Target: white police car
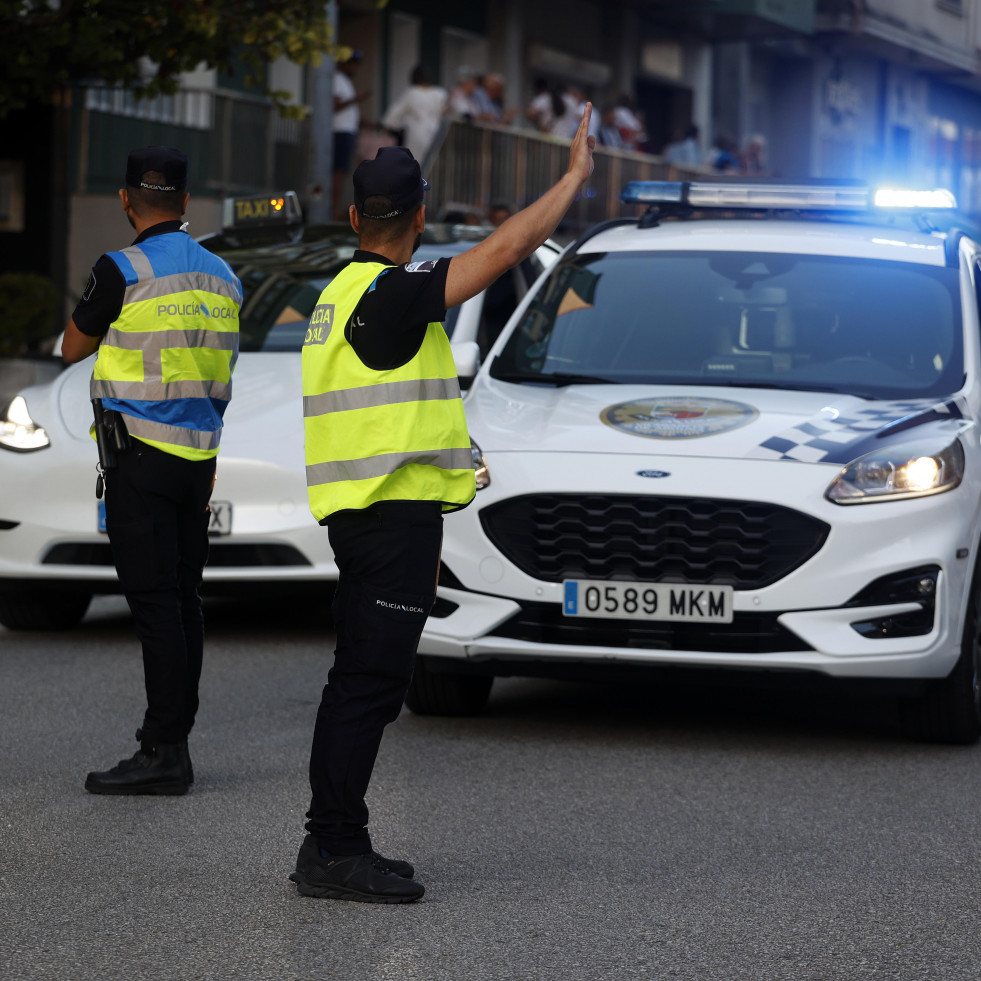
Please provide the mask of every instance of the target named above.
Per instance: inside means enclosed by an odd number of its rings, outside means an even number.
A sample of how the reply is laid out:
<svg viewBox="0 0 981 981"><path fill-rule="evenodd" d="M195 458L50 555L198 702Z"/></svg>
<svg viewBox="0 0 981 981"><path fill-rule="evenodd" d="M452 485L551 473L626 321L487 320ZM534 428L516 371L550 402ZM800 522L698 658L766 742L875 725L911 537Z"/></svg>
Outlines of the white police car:
<svg viewBox="0 0 981 981"><path fill-rule="evenodd" d="M575 242L519 306L465 398L480 486L474 505L446 520L439 601L425 631L408 705L420 713L467 714L484 706L494 675L588 676L617 668L712 667L871 680L901 696L906 730L921 738L969 744L981 733L979 510L981 503L979 291L981 243L952 226L950 195L888 193L843 186L718 183L628 185L623 200L649 206L643 218L606 222Z"/></svg>
<svg viewBox="0 0 981 981"><path fill-rule="evenodd" d="M226 414L212 505L211 546L204 587L207 595L259 590L265 596L278 586L291 593L304 584L316 585L337 579L337 571L326 533L310 516L305 485L299 352L309 316L324 286L352 255L356 244L350 228L309 229L301 239L296 206L278 208L288 239L257 245L246 232L270 230L262 221L262 198L251 208L240 208L246 221L203 243L226 258L242 280L241 353L234 375L233 397ZM68 367L52 382L23 390L0 413L0 624L10 629L65 629L83 618L94 594L119 592L101 504L95 500L97 450L88 433L93 418L88 392L93 360ZM450 313L446 323L465 374L474 374L479 346L488 347L544 265L555 260L559 248L549 245L486 291ZM460 253L490 231L433 226L415 258L422 260Z"/></svg>

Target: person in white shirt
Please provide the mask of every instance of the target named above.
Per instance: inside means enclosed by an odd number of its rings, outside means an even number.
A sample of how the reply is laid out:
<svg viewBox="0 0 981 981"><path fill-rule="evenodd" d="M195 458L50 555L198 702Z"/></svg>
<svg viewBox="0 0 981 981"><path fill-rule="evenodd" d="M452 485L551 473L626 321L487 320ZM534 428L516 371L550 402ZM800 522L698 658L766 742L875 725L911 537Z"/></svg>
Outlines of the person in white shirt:
<svg viewBox="0 0 981 981"><path fill-rule="evenodd" d="M338 64L333 79L333 136L334 144L333 167L332 208L335 219L347 221L347 206L340 204L340 195L345 181L351 169L351 163L360 126L360 103L371 96L370 92L357 93L352 79L362 58L362 52L354 50L346 60Z"/></svg>
<svg viewBox="0 0 981 981"><path fill-rule="evenodd" d="M473 95L478 86L478 77L474 70L466 66L458 68L457 77L457 84L449 94L447 113L454 118L472 121L477 114L477 108L473 100Z"/></svg>
<svg viewBox="0 0 981 981"><path fill-rule="evenodd" d="M410 76L410 86L397 101L391 105L382 120L382 125L389 130L402 133L402 145L408 147L415 159L423 163L437 133L447 104L447 93L443 88L431 85L429 74L425 67L420 65L414 68Z"/></svg>

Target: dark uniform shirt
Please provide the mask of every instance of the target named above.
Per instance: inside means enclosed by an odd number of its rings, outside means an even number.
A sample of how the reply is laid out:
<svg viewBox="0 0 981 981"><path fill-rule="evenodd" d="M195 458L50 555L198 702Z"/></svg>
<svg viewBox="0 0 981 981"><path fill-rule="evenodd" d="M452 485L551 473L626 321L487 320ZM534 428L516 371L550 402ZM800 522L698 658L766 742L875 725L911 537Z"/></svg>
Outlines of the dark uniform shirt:
<svg viewBox="0 0 981 981"><path fill-rule="evenodd" d="M72 316L76 326L84 334L94 337L102 337L120 314L125 294L125 282L122 274L112 260L103 254L97 261L91 272L80 300ZM182 220L173 220L156 224L144 230L132 244L136 245L155 235L177 232L181 230Z"/></svg>
<svg viewBox="0 0 981 981"><path fill-rule="evenodd" d="M408 263L383 271L359 303L345 329L345 336L365 366L378 370L393 368L406 364L419 350L430 322L441 322L445 316L445 285L450 259L444 259ZM357 249L351 262L376 262L391 266L391 261L382 255Z"/></svg>

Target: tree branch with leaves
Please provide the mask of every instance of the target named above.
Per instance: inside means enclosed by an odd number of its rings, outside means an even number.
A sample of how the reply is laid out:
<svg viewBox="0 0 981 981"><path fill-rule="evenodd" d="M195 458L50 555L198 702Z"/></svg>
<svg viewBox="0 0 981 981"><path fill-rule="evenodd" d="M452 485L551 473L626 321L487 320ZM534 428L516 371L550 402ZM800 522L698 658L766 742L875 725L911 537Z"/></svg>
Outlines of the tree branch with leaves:
<svg viewBox="0 0 981 981"><path fill-rule="evenodd" d="M141 98L177 92L181 74L203 65L230 74L236 64L245 66L248 79L283 107L288 93L268 91L264 84L264 67L283 55L297 64L317 64L324 55L334 52L326 0L59 0L0 0L0 116L35 104L54 102L62 88L76 84L120 84Z"/></svg>

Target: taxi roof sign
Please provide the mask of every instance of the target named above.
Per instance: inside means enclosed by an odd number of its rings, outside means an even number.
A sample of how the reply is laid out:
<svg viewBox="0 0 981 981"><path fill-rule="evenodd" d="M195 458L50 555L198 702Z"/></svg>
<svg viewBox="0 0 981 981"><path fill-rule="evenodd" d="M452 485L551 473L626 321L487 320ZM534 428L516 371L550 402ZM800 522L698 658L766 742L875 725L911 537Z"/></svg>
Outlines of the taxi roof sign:
<svg viewBox="0 0 981 981"><path fill-rule="evenodd" d="M260 194L243 197L228 197L223 202L222 225L223 231L238 231L243 232L249 229L269 229L279 227L296 227L302 224L302 213L296 193L292 190L280 193Z"/></svg>

